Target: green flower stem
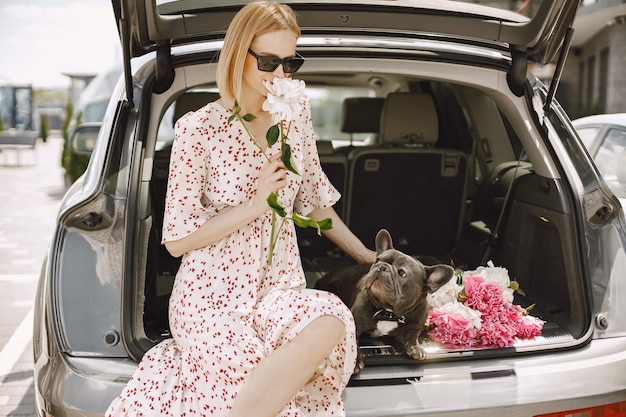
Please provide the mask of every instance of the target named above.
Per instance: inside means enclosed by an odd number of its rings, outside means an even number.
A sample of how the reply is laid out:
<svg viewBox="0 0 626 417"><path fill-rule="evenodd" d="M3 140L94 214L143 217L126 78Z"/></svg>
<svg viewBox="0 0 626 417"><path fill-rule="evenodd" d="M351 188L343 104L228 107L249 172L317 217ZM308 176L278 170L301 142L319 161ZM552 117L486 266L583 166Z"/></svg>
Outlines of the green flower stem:
<svg viewBox="0 0 626 417"><path fill-rule="evenodd" d="M283 219L277 229L275 226L276 222L276 213L274 210L272 213L272 223L270 239L270 243L268 261L268 265L272 265L273 254L279 235L279 233L283 226L285 222L288 218L286 216L281 218Z"/></svg>
<svg viewBox="0 0 626 417"><path fill-rule="evenodd" d="M275 211L272 211L272 218L271 227L270 242L268 258L268 265L272 265L274 247L275 245L274 237L276 232L275 228L276 220L276 215Z"/></svg>
<svg viewBox="0 0 626 417"><path fill-rule="evenodd" d="M268 265L272 264L274 250L278 239L279 233L287 219L291 220L301 227L315 227L320 235L320 230L327 230L333 227L330 219L325 219L319 222L307 217L296 216L295 212L288 216L284 209L280 204L276 193L271 193L267 200L268 204L272 211L272 218L268 259ZM268 147L275 143L280 136L281 144L282 160L288 170L298 175L300 175L291 162L291 148L287 142L292 123L290 120L285 128L286 120L278 123L279 132L275 131L276 125L273 125L266 136L268 143ZM246 133L268 162L270 159L266 153L255 139L247 126L247 122L251 122L256 117L252 114L247 114L241 117L239 105L236 100L233 109L231 110L232 114L229 118L229 124L235 117L240 122ZM276 215L282 218L280 225L276 227Z"/></svg>

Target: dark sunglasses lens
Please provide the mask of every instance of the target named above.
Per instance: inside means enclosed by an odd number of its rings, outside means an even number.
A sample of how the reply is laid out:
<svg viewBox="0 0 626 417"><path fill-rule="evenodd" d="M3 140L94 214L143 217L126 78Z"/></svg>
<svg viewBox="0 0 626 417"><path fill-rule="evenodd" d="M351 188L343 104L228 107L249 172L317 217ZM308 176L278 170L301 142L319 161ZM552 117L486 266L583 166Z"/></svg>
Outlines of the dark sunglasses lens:
<svg viewBox="0 0 626 417"><path fill-rule="evenodd" d="M283 64L283 71L286 73L293 73L297 71L304 63L304 59L300 57L290 58L283 60L279 58L270 56L258 56L257 61L257 66L260 71L269 72L273 72L279 65Z"/></svg>
<svg viewBox="0 0 626 417"><path fill-rule="evenodd" d="M283 71L287 73L294 73L300 69L304 62L304 59L300 57L296 57L296 58L287 59L283 61Z"/></svg>
<svg viewBox="0 0 626 417"><path fill-rule="evenodd" d="M258 67L259 71L270 72L274 71L282 62L278 57L264 56L260 56L257 59Z"/></svg>

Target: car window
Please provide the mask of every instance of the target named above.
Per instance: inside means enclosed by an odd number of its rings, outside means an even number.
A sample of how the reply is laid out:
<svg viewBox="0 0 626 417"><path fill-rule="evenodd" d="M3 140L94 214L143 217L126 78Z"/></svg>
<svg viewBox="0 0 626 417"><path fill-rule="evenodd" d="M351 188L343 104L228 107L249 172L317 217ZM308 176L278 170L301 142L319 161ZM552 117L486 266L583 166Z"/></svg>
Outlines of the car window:
<svg viewBox="0 0 626 417"><path fill-rule="evenodd" d="M375 133L358 133L350 134L341 132L343 102L348 97L375 97L375 91L369 88L326 86L314 86L305 88L310 102L314 130L317 140L331 140L335 148L351 144L356 146L370 144L375 141ZM173 120L175 103L172 103L163 116L160 123L157 140L157 150L162 149L172 142L174 135L174 128L175 120ZM189 90L190 93L205 91L217 92L216 88L201 88Z"/></svg>
<svg viewBox="0 0 626 417"><path fill-rule="evenodd" d="M590 149L594 139L597 135L600 128L597 126L592 126L588 127L583 127L577 128L577 131L586 148Z"/></svg>
<svg viewBox="0 0 626 417"><path fill-rule="evenodd" d="M90 103L86 106L83 112L81 121L82 123L95 122L100 122L104 119L105 113L108 105L109 99Z"/></svg>
<svg viewBox="0 0 626 417"><path fill-rule="evenodd" d="M342 110L345 99L351 97L374 97L375 93L373 89L366 88L329 86L316 86L312 87L307 87L306 91L310 101L313 125L317 140L332 140L335 148L351 144L355 145L371 143L374 139L373 134L363 133L348 134L341 131L342 118L343 114Z"/></svg>
<svg viewBox="0 0 626 417"><path fill-rule="evenodd" d="M620 197L626 196L626 131L621 129L611 128L608 132L597 153L595 160L600 172L614 192Z"/></svg>

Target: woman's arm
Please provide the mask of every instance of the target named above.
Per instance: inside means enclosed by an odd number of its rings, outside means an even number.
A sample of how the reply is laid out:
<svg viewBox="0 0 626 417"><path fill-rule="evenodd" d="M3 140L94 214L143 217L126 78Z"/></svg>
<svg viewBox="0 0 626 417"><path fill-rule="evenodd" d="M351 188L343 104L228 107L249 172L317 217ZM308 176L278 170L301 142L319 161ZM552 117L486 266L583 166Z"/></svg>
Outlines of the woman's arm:
<svg viewBox="0 0 626 417"><path fill-rule="evenodd" d="M332 206L324 209L316 208L308 215L316 220L321 220L329 217L332 221L332 229L321 231L324 235L350 256L357 262L361 264L374 263L376 258L376 252L367 248L360 239L355 236L336 213Z"/></svg>
<svg viewBox="0 0 626 417"><path fill-rule="evenodd" d="M216 242L248 224L270 209L266 199L272 193L286 186L286 169L280 159L280 153L270 157L270 161L265 164L259 173L257 189L253 198L237 206L226 209L208 220L195 231L180 239L165 242L165 247L172 256L178 257L192 250L199 249Z"/></svg>

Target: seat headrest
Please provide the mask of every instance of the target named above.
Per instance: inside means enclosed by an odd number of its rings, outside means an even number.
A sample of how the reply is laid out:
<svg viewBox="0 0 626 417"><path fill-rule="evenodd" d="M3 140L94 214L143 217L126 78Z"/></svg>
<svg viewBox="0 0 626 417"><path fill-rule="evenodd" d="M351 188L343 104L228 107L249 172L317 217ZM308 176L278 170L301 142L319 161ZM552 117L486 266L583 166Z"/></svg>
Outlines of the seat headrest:
<svg viewBox="0 0 626 417"><path fill-rule="evenodd" d="M341 132L346 133L379 133L380 129L380 117L385 99L377 97L352 97L345 99L343 103Z"/></svg>
<svg viewBox="0 0 626 417"><path fill-rule="evenodd" d="M318 155L332 155L334 152L334 148L331 140L319 140L315 142L317 146Z"/></svg>
<svg viewBox="0 0 626 417"><path fill-rule="evenodd" d="M194 92L187 92L178 98L175 103L173 119L173 123L174 125L178 119L190 111L195 111L208 103L219 99L219 93L211 92L196 91Z"/></svg>
<svg viewBox="0 0 626 417"><path fill-rule="evenodd" d="M429 94L419 93L398 92L389 94L386 99L381 118L381 140L383 144L396 145L410 145L434 146L438 140L439 132L439 126L436 108L433 99Z"/></svg>

